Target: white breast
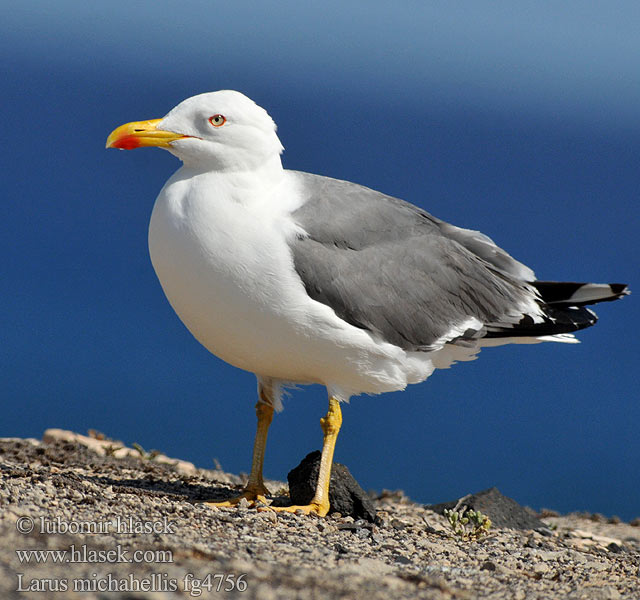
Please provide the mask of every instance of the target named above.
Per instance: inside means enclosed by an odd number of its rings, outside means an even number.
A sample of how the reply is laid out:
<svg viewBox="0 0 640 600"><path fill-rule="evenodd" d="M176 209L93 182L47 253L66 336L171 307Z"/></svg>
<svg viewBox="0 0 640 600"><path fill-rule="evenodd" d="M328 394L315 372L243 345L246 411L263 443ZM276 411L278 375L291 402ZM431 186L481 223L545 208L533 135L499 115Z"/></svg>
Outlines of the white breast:
<svg viewBox="0 0 640 600"><path fill-rule="evenodd" d="M237 187L219 174L190 174L184 167L169 180L156 200L149 228L149 246L152 263L169 302L188 329L209 351L231 364L258 374L295 382L314 382L337 386L351 393L367 392L372 393L404 388L407 383L426 378L432 369L430 360L412 358L395 346L375 340L367 333L344 322L328 307L309 298L293 267L291 254L286 242L287 236L295 234L295 226L288 216L295 207L289 200L300 196L293 189L295 178L285 175L270 197L257 201L239 202L233 192Z"/></svg>

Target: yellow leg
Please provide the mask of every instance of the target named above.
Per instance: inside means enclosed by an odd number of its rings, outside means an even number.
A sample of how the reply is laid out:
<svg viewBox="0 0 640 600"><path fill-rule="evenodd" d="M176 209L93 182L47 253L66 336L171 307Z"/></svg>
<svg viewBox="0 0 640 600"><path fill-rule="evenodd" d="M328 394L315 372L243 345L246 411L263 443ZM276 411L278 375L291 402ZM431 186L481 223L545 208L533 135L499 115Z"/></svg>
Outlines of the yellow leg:
<svg viewBox="0 0 640 600"><path fill-rule="evenodd" d="M320 420L324 436L319 473L315 494L309 505L296 505L285 507L269 507L269 510L292 512L302 511L306 514L314 513L324 517L330 510L329 497L329 485L334 451L337 438L342 422L342 415L339 402L333 395L329 399L329 408L326 416Z"/></svg>
<svg viewBox="0 0 640 600"><path fill-rule="evenodd" d="M207 502L207 506L220 507L229 507L237 505L243 498L254 504L258 502L267 503L265 496L270 494L263 482L263 464L268 432L273 416L274 408L271 387L260 384L259 389L259 399L256 405L257 429L254 444L251 471L247 484L241 494L228 500L220 502Z"/></svg>

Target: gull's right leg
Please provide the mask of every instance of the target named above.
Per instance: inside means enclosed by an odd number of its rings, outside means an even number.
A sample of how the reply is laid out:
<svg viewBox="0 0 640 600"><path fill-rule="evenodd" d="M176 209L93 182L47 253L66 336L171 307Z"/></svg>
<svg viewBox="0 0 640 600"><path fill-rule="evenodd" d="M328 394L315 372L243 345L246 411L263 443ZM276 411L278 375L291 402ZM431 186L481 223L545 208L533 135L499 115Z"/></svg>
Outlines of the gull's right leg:
<svg viewBox="0 0 640 600"><path fill-rule="evenodd" d="M228 500L220 502L207 502L206 505L214 507L228 507L235 506L244 498L254 505L258 502L268 504L266 496L270 494L263 481L263 464L268 432L274 412L273 401L273 388L271 382L259 380L258 388L259 398L256 405L257 429L254 444L251 471L247 484L241 494Z"/></svg>

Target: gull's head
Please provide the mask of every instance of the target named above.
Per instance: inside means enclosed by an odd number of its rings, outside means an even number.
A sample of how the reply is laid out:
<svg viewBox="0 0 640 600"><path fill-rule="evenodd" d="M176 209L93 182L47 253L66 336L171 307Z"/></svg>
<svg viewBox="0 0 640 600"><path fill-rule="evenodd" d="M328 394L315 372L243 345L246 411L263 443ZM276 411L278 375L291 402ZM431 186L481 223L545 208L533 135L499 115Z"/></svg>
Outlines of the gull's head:
<svg viewBox="0 0 640 600"><path fill-rule="evenodd" d="M106 148L131 149L148 146L165 148L188 165L203 167L212 170L230 171L255 169L268 162L278 158L283 148L276 134L276 125L266 111L238 91L223 90L199 95L184 100L161 119L128 123L119 127L110 134L107 140Z"/></svg>

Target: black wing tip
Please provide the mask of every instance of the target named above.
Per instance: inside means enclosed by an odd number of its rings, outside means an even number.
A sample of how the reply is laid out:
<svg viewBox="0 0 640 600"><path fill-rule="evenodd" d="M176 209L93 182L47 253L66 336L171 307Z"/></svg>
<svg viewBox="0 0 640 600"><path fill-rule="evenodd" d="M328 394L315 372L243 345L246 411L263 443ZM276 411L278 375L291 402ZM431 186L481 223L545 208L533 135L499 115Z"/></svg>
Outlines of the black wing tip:
<svg viewBox="0 0 640 600"><path fill-rule="evenodd" d="M543 281L539 280L531 283L537 290L543 302L557 306L582 306L618 300L622 297L631 293L626 283L613 283L603 284L576 282Z"/></svg>
<svg viewBox="0 0 640 600"><path fill-rule="evenodd" d="M578 331L595 325L598 320L597 315L592 311L582 306L565 307L552 305L543 306L545 312L543 321L537 322L529 315L524 315L518 323L505 327L491 328L485 337L491 338L510 337L534 337L549 336L574 333Z"/></svg>
<svg viewBox="0 0 640 600"><path fill-rule="evenodd" d="M610 283L612 284L607 284L610 288L611 292L610 296L591 301L589 304L593 304L603 302L609 302L618 300L627 295L631 294L627 284L617 283Z"/></svg>
<svg viewBox="0 0 640 600"><path fill-rule="evenodd" d="M609 285L612 291L616 296L620 297L631 294L631 292L628 287L628 284L618 283L611 283Z"/></svg>

